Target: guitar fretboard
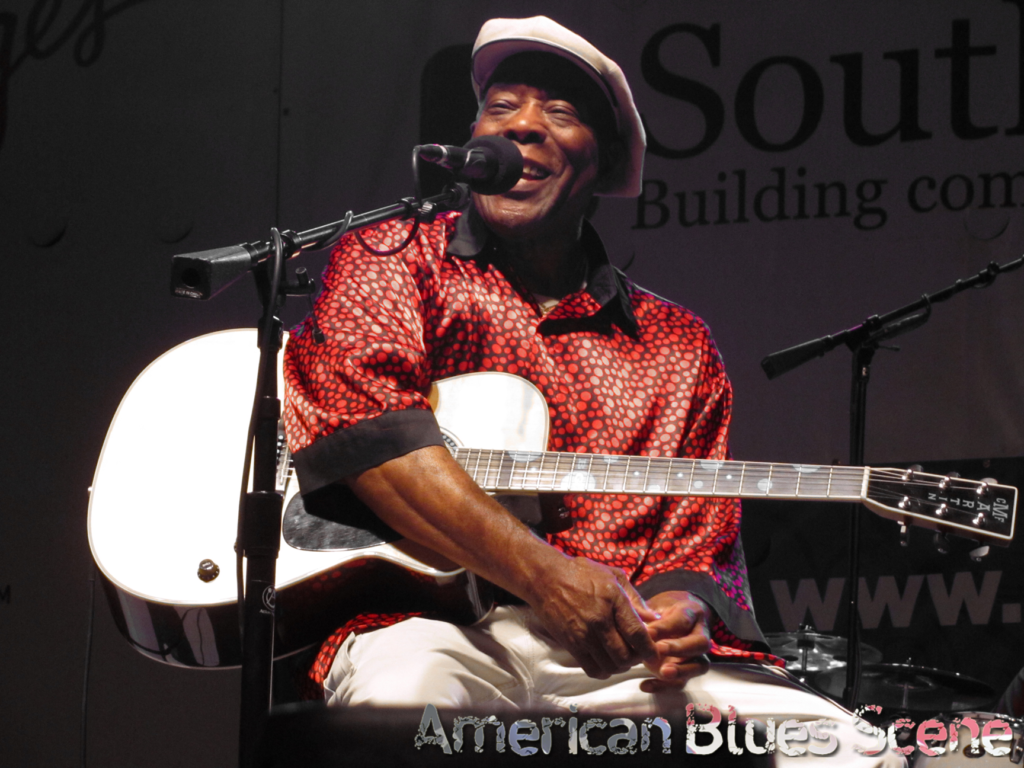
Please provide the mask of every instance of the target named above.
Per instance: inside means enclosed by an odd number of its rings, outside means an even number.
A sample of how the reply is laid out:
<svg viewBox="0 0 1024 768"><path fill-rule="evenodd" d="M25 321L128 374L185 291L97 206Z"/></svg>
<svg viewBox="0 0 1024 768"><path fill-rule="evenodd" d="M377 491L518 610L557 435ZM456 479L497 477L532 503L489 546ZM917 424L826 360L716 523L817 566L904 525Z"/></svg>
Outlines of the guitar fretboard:
<svg viewBox="0 0 1024 768"><path fill-rule="evenodd" d="M621 493L643 495L798 499L832 501L860 500L865 491L868 468L850 467L607 455L458 448L452 451L455 459L485 491L498 493L531 492Z"/></svg>

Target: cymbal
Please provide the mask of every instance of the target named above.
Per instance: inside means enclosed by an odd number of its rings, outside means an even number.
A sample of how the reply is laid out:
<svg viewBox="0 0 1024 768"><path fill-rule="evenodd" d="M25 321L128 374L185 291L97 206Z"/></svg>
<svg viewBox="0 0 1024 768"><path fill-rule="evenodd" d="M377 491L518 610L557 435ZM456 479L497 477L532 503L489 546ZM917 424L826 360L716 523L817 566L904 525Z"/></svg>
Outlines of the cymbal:
<svg viewBox="0 0 1024 768"><path fill-rule="evenodd" d="M801 630L797 632L785 633L770 633L765 636L773 654L787 660L787 670L798 673L812 673L846 667L847 639L840 636L820 634L809 630ZM860 648L862 664L874 664L882 661L882 654L877 648L861 643Z"/></svg>
<svg viewBox="0 0 1024 768"><path fill-rule="evenodd" d="M907 711L954 711L982 709L990 705L995 698L994 690L981 681L956 673L906 664L874 664L863 667L859 691L858 703L878 704L885 708ZM829 695L841 698L845 684L845 670L828 670L814 675L814 686Z"/></svg>

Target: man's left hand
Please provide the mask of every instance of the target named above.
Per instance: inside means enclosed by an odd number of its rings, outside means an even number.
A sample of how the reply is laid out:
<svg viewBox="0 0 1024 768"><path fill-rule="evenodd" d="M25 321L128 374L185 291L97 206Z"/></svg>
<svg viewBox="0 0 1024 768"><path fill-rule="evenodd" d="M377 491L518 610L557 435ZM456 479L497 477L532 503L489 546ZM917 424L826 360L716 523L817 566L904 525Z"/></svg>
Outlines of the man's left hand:
<svg viewBox="0 0 1024 768"><path fill-rule="evenodd" d="M704 601L688 592L683 591L662 592L649 600L647 605L661 617L647 623L647 629L657 648L658 657L644 663L656 678L642 682L641 688L648 693L668 688L681 687L691 679L706 672L709 666L706 654L710 649L710 634L708 626L711 610Z"/></svg>

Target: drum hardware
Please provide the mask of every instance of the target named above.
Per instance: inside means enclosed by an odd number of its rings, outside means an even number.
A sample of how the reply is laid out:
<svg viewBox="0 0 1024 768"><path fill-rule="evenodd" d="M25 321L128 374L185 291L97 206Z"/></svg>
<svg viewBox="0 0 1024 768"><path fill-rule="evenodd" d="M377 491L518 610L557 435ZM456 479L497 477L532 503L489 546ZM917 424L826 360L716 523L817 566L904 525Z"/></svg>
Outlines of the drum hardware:
<svg viewBox="0 0 1024 768"><path fill-rule="evenodd" d="M990 705L996 697L992 688L980 681L960 674L915 665L908 663L902 664L880 663L864 665L862 671L859 702L880 705L891 713L893 710L911 713L981 710ZM841 696L845 680L845 669L820 671L813 678L813 685L828 695Z"/></svg>
<svg viewBox="0 0 1024 768"><path fill-rule="evenodd" d="M836 669L846 669L847 641L845 637L816 633L809 625L802 625L797 632L770 633L766 635L772 654L787 660L787 669L805 682L814 683L808 677L820 672ZM872 646L860 644L862 660L870 664L881 662L882 658L881 652Z"/></svg>

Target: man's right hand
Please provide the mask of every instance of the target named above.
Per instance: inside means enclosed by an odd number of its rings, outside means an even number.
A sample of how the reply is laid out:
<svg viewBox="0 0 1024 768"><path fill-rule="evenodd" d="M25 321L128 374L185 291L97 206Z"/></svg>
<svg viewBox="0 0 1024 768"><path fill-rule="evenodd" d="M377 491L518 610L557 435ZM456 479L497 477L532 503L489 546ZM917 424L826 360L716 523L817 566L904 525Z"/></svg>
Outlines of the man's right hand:
<svg viewBox="0 0 1024 768"><path fill-rule="evenodd" d="M645 624L658 617L644 602L621 569L605 566L583 557L565 558L537 580L536 596L529 601L535 613L552 636L569 651L590 677L603 679L626 670L638 663L657 658L657 649Z"/></svg>

